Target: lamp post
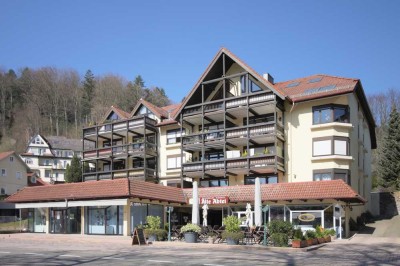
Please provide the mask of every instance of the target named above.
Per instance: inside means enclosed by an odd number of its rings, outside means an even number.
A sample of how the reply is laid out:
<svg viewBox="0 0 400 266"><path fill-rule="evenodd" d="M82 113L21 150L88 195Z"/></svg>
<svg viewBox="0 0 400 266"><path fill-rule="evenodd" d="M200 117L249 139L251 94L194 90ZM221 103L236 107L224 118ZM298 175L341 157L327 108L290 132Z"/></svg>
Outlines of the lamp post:
<svg viewBox="0 0 400 266"><path fill-rule="evenodd" d="M264 205L266 206L262 207L262 211L264 214L264 234L263 245L267 245L266 229L267 225L266 213L267 213L269 209L269 205Z"/></svg>
<svg viewBox="0 0 400 266"><path fill-rule="evenodd" d="M171 206L167 207L167 213L169 214L168 221L168 240L170 243L171 239L171 213L173 212L173 208L174 207Z"/></svg>

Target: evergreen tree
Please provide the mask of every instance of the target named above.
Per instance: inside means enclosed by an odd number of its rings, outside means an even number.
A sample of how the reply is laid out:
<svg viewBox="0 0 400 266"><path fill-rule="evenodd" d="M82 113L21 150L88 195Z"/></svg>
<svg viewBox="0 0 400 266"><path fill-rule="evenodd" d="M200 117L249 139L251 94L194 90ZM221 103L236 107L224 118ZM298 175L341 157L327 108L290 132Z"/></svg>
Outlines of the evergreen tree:
<svg viewBox="0 0 400 266"><path fill-rule="evenodd" d="M395 107L393 107L389 117L389 121L385 136L383 138L380 157L378 163L377 170L378 176L380 180L380 184L384 187L388 188L389 187L400 189L400 115L397 111Z"/></svg>
<svg viewBox="0 0 400 266"><path fill-rule="evenodd" d="M70 183L77 182L81 182L82 180L82 168L81 163L79 159L75 154L71 161L71 165L67 165L66 171L65 174L65 182Z"/></svg>
<svg viewBox="0 0 400 266"><path fill-rule="evenodd" d="M95 79L93 74L89 68L86 73L84 77L83 85L82 102L82 117L87 121L91 114L92 104L92 100L94 96L95 84Z"/></svg>

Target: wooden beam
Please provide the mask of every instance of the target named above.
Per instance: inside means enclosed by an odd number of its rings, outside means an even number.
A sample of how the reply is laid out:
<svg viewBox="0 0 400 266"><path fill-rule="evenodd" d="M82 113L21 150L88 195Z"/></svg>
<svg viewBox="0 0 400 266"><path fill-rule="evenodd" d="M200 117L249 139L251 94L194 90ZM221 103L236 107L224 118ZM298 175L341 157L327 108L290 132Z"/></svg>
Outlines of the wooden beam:
<svg viewBox="0 0 400 266"><path fill-rule="evenodd" d="M249 109L250 114L251 113L255 116L259 116L259 114L255 111L250 108Z"/></svg>
<svg viewBox="0 0 400 266"><path fill-rule="evenodd" d="M231 114L227 113L226 112L226 116L234 120L238 119L237 118Z"/></svg>
<svg viewBox="0 0 400 266"><path fill-rule="evenodd" d="M205 116L204 115L204 119L211 123L215 123L213 124L217 123L213 120Z"/></svg>

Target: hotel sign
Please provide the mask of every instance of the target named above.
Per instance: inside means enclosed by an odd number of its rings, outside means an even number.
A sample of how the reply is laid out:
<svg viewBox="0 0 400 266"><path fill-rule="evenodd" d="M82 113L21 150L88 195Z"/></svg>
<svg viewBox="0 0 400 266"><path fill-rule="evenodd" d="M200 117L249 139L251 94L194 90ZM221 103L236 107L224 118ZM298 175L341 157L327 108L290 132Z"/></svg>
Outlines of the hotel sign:
<svg viewBox="0 0 400 266"><path fill-rule="evenodd" d="M199 200L199 204L203 205L204 204L213 205L224 204L228 204L229 200L229 197L227 196L223 196L219 197L212 197L206 198L200 197Z"/></svg>

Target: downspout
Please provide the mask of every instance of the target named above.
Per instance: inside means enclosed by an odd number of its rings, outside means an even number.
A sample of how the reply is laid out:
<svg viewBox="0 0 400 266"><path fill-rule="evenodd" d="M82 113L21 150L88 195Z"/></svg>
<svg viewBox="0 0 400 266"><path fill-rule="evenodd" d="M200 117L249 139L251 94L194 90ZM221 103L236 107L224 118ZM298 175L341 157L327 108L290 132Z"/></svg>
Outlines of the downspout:
<svg viewBox="0 0 400 266"><path fill-rule="evenodd" d="M295 108L295 103L296 102L292 101L292 106L289 113L290 113L290 129L289 127L290 133L290 182L293 182L293 156L292 158L293 153L292 142L293 142L292 137L292 112Z"/></svg>

